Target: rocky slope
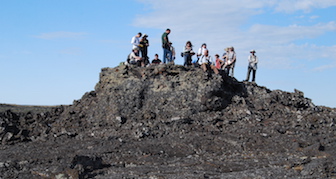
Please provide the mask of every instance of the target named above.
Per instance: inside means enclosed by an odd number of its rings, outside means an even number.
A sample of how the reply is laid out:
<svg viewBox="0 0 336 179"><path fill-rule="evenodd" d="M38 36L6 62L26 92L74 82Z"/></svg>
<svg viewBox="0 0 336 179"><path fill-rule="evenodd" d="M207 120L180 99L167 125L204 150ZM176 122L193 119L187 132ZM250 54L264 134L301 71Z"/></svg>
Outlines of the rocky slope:
<svg viewBox="0 0 336 179"><path fill-rule="evenodd" d="M128 68L124 66L102 69L99 80L94 91L89 92L69 106L58 106L47 108L32 108L28 111L16 106L0 105L0 178L286 178L336 178L336 136L336 113L335 109L315 105L298 90L293 93L276 90L272 91L252 83L240 82L228 76L211 74L210 78L199 69L170 65L161 65L156 67L140 68Z"/></svg>

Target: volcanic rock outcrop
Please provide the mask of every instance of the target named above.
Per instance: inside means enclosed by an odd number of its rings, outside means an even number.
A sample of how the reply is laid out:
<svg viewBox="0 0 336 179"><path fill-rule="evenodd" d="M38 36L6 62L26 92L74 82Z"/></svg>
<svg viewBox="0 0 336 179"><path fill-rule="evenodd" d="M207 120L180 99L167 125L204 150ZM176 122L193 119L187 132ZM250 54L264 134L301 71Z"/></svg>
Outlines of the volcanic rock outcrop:
<svg viewBox="0 0 336 179"><path fill-rule="evenodd" d="M102 69L99 80L94 91L88 92L79 100L74 101L72 105L49 107L32 107L0 105L0 178L286 178L336 178L336 126L336 109L314 105L299 89L291 93L278 90L271 90L253 83L241 82L224 74L207 76L201 69L172 65L160 65L146 68L130 68L123 66Z"/></svg>

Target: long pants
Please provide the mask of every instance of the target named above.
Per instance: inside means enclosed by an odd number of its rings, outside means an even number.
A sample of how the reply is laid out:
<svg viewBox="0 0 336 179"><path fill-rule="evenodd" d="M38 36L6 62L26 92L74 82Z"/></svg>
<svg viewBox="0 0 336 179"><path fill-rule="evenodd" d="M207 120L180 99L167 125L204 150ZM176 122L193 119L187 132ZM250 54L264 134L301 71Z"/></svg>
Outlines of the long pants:
<svg viewBox="0 0 336 179"><path fill-rule="evenodd" d="M252 81L255 82L256 72L256 70L251 67L248 67L248 69L246 81L249 81L251 70L252 72Z"/></svg>
<svg viewBox="0 0 336 179"><path fill-rule="evenodd" d="M191 66L191 61L192 61L190 53L185 53L184 56L184 66Z"/></svg>
<svg viewBox="0 0 336 179"><path fill-rule="evenodd" d="M234 76L234 66L227 66L227 68L226 66L224 70L225 74L227 74L227 76L235 77ZM230 73L231 71L231 75Z"/></svg>
<svg viewBox="0 0 336 179"><path fill-rule="evenodd" d="M168 60L172 61L172 53L169 49L163 48L163 63L166 63L166 61L170 62ZM169 59L167 59L167 54L169 57Z"/></svg>
<svg viewBox="0 0 336 179"><path fill-rule="evenodd" d="M145 65L147 65L149 62L148 54L148 50L147 47L143 47L145 48L141 48L140 52L141 50L141 56L144 60Z"/></svg>

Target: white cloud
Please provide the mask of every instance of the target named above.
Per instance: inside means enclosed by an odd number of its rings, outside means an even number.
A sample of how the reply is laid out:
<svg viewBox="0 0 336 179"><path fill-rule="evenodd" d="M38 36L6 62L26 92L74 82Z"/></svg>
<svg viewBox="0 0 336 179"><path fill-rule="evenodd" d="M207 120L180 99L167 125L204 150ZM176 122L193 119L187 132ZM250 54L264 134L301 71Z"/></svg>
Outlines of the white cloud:
<svg viewBox="0 0 336 179"><path fill-rule="evenodd" d="M152 8L151 12L147 14L137 16L134 25L139 27L143 27L159 29L164 29L168 27L172 29L171 38L177 48L183 47L186 41L191 40L194 45L194 51L203 43L207 43L211 54L219 53L223 53L223 49L228 46L234 46L237 52L238 58L243 59L247 58L249 49L256 49L260 58L265 60L261 65L267 68L304 68L303 61L310 60L314 61L319 58L327 58L334 59L335 53L334 56L329 56L331 51L314 44L296 44L297 40L311 39L310 43L320 36L331 31L336 31L336 22L319 23L311 26L307 26L292 24L285 26L269 25L262 22L250 22L250 17L255 15L262 14L267 16L271 7L276 13L287 12L291 12L299 10L307 11L316 8L324 8L336 4L334 1L314 1L304 0L300 1L288 0L283 1L277 0L266 1L248 0L231 1L225 0L212 0L197 2L189 0L180 1L176 0L167 0L163 1L149 0L140 0ZM240 27L245 25L248 21L251 25L244 30ZM239 65L246 65L244 60L237 63Z"/></svg>
<svg viewBox="0 0 336 179"><path fill-rule="evenodd" d="M336 68L336 64L330 64L328 65L324 65L314 68L313 71L318 71L316 72L320 71L323 71L331 69Z"/></svg>
<svg viewBox="0 0 336 179"><path fill-rule="evenodd" d="M336 6L336 1L332 0L278 0L276 7L275 5L275 10L279 12L285 12L290 13L301 10L305 12L310 12L312 9L325 8L332 6Z"/></svg>
<svg viewBox="0 0 336 179"><path fill-rule="evenodd" d="M55 32L43 33L34 37L47 40L59 39L63 39L65 38L70 39L68 38L73 39L80 39L86 36L88 34L84 32L73 32L57 31L59 32Z"/></svg>

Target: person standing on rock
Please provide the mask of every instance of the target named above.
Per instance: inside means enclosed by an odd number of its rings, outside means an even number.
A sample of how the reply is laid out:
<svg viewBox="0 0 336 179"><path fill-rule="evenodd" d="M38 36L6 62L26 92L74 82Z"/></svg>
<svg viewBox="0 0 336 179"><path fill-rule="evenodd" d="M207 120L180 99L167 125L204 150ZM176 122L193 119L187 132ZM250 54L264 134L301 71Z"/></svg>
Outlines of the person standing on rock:
<svg viewBox="0 0 336 179"><path fill-rule="evenodd" d="M167 57L167 55L169 59L172 59L172 52L170 50L170 46L169 41L170 43L168 36L169 35L171 31L170 29L166 29L166 30L162 35L161 40L162 38L163 57L163 63L166 63L167 60L168 62Z"/></svg>
<svg viewBox="0 0 336 179"><path fill-rule="evenodd" d="M168 63L170 63L174 64L174 61L176 57L175 49L172 45L172 42L169 42L170 46L170 51L172 55L171 59L170 57L169 59L169 55L167 56L168 60Z"/></svg>
<svg viewBox="0 0 336 179"><path fill-rule="evenodd" d="M217 74L219 73L219 72L217 68L215 67L215 63L212 58L208 53L208 49L204 50L204 54L199 58L199 64L203 70L204 72L208 72L209 69L212 69L216 75Z"/></svg>
<svg viewBox="0 0 336 179"><path fill-rule="evenodd" d="M245 81L249 81L251 70L252 72L252 82L255 82L256 72L257 68L258 58L255 54L256 52L255 50L251 50L250 53L251 53L248 57L248 67L247 76Z"/></svg>
<svg viewBox="0 0 336 179"><path fill-rule="evenodd" d="M187 41L182 53L181 56L184 57L184 66L191 66L192 64L192 56L195 54L192 48L192 43L189 41Z"/></svg>
<svg viewBox="0 0 336 179"><path fill-rule="evenodd" d="M140 31L138 34L134 36L131 40L131 44L133 45L132 49L139 48L140 40L140 36L141 38L142 34Z"/></svg>
<svg viewBox="0 0 336 179"><path fill-rule="evenodd" d="M149 42L147 38L149 36L146 34L144 34L142 38L140 40L139 48L141 53L141 57L144 59L145 65L149 64L148 50Z"/></svg>
<svg viewBox="0 0 336 179"><path fill-rule="evenodd" d="M224 70L226 70L226 73L232 77L234 76L234 69L236 61L236 54L234 50L234 46L233 48L232 46L228 48L229 51L227 53L225 59L226 57L226 61L223 67ZM230 73L231 70L231 75Z"/></svg>

